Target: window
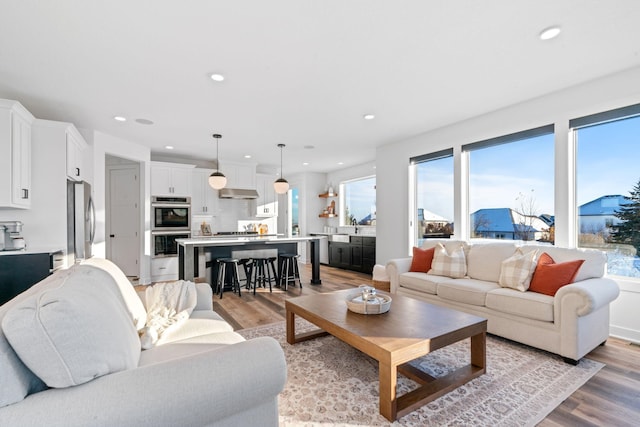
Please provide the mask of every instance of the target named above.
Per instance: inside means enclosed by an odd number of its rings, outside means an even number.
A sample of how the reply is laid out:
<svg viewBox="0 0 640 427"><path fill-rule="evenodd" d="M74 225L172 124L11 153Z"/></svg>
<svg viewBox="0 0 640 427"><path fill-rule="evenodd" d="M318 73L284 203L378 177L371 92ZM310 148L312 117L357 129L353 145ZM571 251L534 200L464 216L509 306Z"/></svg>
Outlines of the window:
<svg viewBox="0 0 640 427"><path fill-rule="evenodd" d="M432 238L449 238L453 233L454 185L453 150L451 149L410 159L414 167L415 191L414 245L420 247L425 239Z"/></svg>
<svg viewBox="0 0 640 427"><path fill-rule="evenodd" d="M640 154L640 105L636 105L573 120L569 124L573 130L576 143L576 187L578 247L595 248L608 252L608 273L614 275L640 278L640 258L637 253L640 248L640 233L636 224L640 221L640 170L637 165Z"/></svg>
<svg viewBox="0 0 640 427"><path fill-rule="evenodd" d="M534 129L470 144L461 147L469 155L469 211L470 215L469 232L471 238L483 238L548 242L553 244L554 209L554 142L553 125Z"/></svg>
<svg viewBox="0 0 640 427"><path fill-rule="evenodd" d="M376 176L345 182L341 184L342 201L343 211L340 217L341 225L375 225L376 219Z"/></svg>

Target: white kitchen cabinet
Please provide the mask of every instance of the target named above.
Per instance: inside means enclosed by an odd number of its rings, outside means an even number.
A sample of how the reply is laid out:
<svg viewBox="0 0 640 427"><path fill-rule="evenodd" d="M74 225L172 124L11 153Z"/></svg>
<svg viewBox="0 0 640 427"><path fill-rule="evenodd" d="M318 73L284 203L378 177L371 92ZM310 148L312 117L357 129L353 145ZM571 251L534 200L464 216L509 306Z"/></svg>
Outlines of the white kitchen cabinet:
<svg viewBox="0 0 640 427"><path fill-rule="evenodd" d="M213 170L197 168L193 170L192 177L192 193L191 204L193 214L200 215L215 215L218 204L218 191L212 188L207 181Z"/></svg>
<svg viewBox="0 0 640 427"><path fill-rule="evenodd" d="M0 148L4 154L0 158L0 207L9 208L18 208L27 209L31 207L31 127L35 117L29 112L17 101L0 100Z"/></svg>
<svg viewBox="0 0 640 427"><path fill-rule="evenodd" d="M278 215L278 198L274 188L273 183L277 178L267 174L260 174L256 174L256 189L259 196L256 200L256 217L272 217Z"/></svg>
<svg viewBox="0 0 640 427"><path fill-rule="evenodd" d="M236 189L256 189L256 163L241 163L221 161L220 166L220 170L227 178L227 183L225 187Z"/></svg>
<svg viewBox="0 0 640 427"><path fill-rule="evenodd" d="M191 196L191 192L192 172L194 165L160 162L151 162L151 192L153 196Z"/></svg>
<svg viewBox="0 0 640 427"><path fill-rule="evenodd" d="M166 281L173 280L178 280L178 259L177 255L172 257L167 257L151 258L151 278L152 282Z"/></svg>
<svg viewBox="0 0 640 427"><path fill-rule="evenodd" d="M65 131L66 135L66 163L67 177L72 180L77 181L81 181L86 180L87 174L84 164L83 157L83 153L87 146L87 145L83 138L72 124L69 124Z"/></svg>

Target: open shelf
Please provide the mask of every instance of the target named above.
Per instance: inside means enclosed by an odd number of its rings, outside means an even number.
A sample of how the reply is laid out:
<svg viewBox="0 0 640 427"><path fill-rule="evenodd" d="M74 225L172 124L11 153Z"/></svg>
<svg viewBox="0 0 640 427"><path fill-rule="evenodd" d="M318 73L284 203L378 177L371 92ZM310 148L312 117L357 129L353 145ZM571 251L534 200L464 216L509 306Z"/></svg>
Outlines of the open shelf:
<svg viewBox="0 0 640 427"><path fill-rule="evenodd" d="M322 198L336 197L339 195L336 193L330 193L329 192L325 193L319 194L319 197Z"/></svg>
<svg viewBox="0 0 640 427"><path fill-rule="evenodd" d="M319 217L324 218L328 218L337 217L337 215L335 214L319 214Z"/></svg>

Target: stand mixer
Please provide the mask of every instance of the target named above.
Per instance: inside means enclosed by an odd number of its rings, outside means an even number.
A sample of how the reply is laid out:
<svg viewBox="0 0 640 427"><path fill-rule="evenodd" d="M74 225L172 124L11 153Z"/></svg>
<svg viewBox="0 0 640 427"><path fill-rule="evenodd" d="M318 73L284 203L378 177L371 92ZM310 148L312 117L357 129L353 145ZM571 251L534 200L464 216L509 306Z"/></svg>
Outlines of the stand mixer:
<svg viewBox="0 0 640 427"><path fill-rule="evenodd" d="M24 249L26 245L24 238L20 234L22 230L23 223L20 221L0 221L0 250L4 251Z"/></svg>

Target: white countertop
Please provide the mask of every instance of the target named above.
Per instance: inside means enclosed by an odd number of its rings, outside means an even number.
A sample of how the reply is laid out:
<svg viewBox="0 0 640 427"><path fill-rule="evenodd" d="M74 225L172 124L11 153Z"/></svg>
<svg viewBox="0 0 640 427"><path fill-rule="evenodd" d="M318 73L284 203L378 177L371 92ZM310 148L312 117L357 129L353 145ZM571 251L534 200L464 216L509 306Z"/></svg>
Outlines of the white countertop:
<svg viewBox="0 0 640 427"><path fill-rule="evenodd" d="M266 244L275 243L300 242L318 239L318 237L310 236L293 236L289 237L281 236L266 235L264 236L239 236L230 236L227 238L222 237L204 236L187 239L176 239L177 245L188 246L214 246L237 245L262 243Z"/></svg>
<svg viewBox="0 0 640 427"><path fill-rule="evenodd" d="M0 251L0 256L7 255L15 255L36 254L43 254L41 253L52 254L58 252L63 252L63 249L58 247L28 247L18 250L4 250Z"/></svg>

